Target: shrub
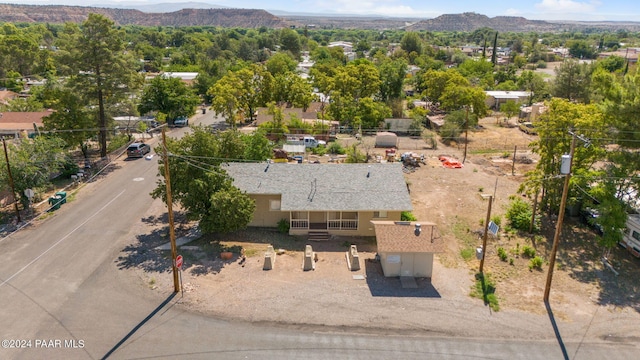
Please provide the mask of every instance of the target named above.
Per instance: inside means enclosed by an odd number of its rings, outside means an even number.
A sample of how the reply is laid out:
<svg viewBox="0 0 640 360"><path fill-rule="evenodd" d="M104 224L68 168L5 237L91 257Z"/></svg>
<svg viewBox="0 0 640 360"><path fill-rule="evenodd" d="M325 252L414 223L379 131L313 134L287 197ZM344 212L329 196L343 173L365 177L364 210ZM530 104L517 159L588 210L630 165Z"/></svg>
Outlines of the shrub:
<svg viewBox="0 0 640 360"><path fill-rule="evenodd" d="M479 298L484 300L485 304L490 306L493 311L499 311L499 306L498 299L495 293L496 287L494 282L488 274L477 273L475 277L476 279L475 286L472 288L471 295L473 297Z"/></svg>
<svg viewBox="0 0 640 360"><path fill-rule="evenodd" d="M461 257L466 261L468 261L472 259L475 255L475 250L472 248L464 248L466 249L462 249L460 252Z"/></svg>
<svg viewBox="0 0 640 360"><path fill-rule="evenodd" d="M284 234L288 234L290 229L290 224L288 220L284 218L283 218L279 220L277 226L279 232Z"/></svg>
<svg viewBox="0 0 640 360"><path fill-rule="evenodd" d="M337 142L332 142L328 147L328 149L327 149L330 154L338 154L340 155L345 154L345 149Z"/></svg>
<svg viewBox="0 0 640 360"><path fill-rule="evenodd" d="M504 248L500 247L498 249L498 255L501 260L506 262L508 257L507 253Z"/></svg>
<svg viewBox="0 0 640 360"><path fill-rule="evenodd" d="M405 211L401 212L401 221L415 221L418 219L409 211Z"/></svg>
<svg viewBox="0 0 640 360"><path fill-rule="evenodd" d="M527 202L519 198L515 198L511 203L505 215L511 227L518 230L524 231L528 231L532 215L532 210L531 205Z"/></svg>
<svg viewBox="0 0 640 360"><path fill-rule="evenodd" d="M514 260L515 259L511 258L509 260L509 265L514 265Z"/></svg>
<svg viewBox="0 0 640 360"><path fill-rule="evenodd" d="M530 258L534 258L536 255L536 250L531 247L527 245L526 245L522 247L522 255L525 257Z"/></svg>
<svg viewBox="0 0 640 360"><path fill-rule="evenodd" d="M531 270L535 269L540 270L542 269L543 260L541 257L537 256L529 260L529 269Z"/></svg>
<svg viewBox="0 0 640 360"><path fill-rule="evenodd" d="M492 221L498 226L500 227L501 225L501 217L500 215L496 215L492 217L491 220Z"/></svg>
<svg viewBox="0 0 640 360"><path fill-rule="evenodd" d="M324 145L319 145L311 150L314 155L318 155L321 156L327 153L327 147Z"/></svg>

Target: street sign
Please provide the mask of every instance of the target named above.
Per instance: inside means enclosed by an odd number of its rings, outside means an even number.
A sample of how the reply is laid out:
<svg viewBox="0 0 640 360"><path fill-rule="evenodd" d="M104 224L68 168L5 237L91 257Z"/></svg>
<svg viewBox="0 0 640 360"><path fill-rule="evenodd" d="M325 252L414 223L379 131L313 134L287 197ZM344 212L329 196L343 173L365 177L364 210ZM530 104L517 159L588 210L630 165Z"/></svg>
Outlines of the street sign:
<svg viewBox="0 0 640 360"><path fill-rule="evenodd" d="M178 255L176 258L176 267L181 270L181 269L183 265L183 259L182 255Z"/></svg>
<svg viewBox="0 0 640 360"><path fill-rule="evenodd" d="M496 237L499 230L499 226L492 221L490 221L489 226L489 231Z"/></svg>

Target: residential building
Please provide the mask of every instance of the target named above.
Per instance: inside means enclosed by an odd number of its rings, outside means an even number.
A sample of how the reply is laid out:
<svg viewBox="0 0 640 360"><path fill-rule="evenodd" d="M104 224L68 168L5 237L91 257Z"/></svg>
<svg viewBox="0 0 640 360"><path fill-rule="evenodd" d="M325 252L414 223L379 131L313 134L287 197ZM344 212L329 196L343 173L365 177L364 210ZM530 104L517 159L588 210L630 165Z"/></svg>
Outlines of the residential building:
<svg viewBox="0 0 640 360"><path fill-rule="evenodd" d="M290 234L299 235L309 234L310 231L321 231L330 234L350 236L371 236L375 234L371 220L383 220L400 221L402 211L410 211L412 207L401 164L397 163L373 164L310 164L266 163L229 163L222 166L233 180L234 185L254 199L256 204L255 213L249 226L264 227L276 227L283 218L290 226Z"/></svg>

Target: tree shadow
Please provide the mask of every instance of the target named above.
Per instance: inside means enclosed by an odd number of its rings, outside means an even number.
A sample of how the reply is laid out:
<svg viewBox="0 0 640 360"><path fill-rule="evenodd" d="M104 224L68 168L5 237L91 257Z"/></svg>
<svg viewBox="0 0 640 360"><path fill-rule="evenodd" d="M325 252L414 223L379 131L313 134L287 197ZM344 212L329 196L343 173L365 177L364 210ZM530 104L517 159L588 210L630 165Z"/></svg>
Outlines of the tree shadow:
<svg viewBox="0 0 640 360"><path fill-rule="evenodd" d="M169 243L168 213L165 213L159 216L151 216L140 219L144 223L154 225L164 224L166 225L156 227L150 232L136 235L136 241L122 249L122 253L115 261L119 269L139 268L147 272L168 272L172 271L172 261L170 251L156 249L160 246ZM185 217L183 212L175 212L176 224ZM176 237L181 236L185 231L183 227L179 226L176 232Z"/></svg>
<svg viewBox="0 0 640 360"><path fill-rule="evenodd" d="M372 296L377 297L405 297L428 298L441 298L441 296L432 284L430 278L415 278L417 288L403 288L400 277L385 277L381 266L380 262L372 259L367 259L364 261L365 267L367 284Z"/></svg>
<svg viewBox="0 0 640 360"><path fill-rule="evenodd" d="M564 222L556 260L557 268L567 272L569 276L583 283L597 283L599 288L597 304L605 306L610 305L618 307L629 307L640 313L640 284L636 281L640 274L640 261L618 245L611 250L608 260L619 274L618 276L603 266L602 260L603 252L603 247L598 244L599 235L575 218L567 217ZM548 259L553 238L552 231L551 236L547 236L548 241L539 250L546 250L545 259Z"/></svg>

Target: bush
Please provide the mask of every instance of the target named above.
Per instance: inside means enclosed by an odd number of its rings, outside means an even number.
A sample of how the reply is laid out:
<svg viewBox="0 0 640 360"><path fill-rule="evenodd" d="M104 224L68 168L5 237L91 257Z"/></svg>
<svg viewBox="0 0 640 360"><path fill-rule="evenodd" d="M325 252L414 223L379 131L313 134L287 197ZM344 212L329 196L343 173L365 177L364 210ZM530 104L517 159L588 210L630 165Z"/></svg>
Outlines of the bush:
<svg viewBox="0 0 640 360"><path fill-rule="evenodd" d="M515 259L511 258L509 260L509 265L514 265L514 260Z"/></svg>
<svg viewBox="0 0 640 360"><path fill-rule="evenodd" d="M536 255L536 250L531 247L526 245L522 247L522 255L525 257L530 258L534 258Z"/></svg>
<svg viewBox="0 0 640 360"><path fill-rule="evenodd" d="M544 261L541 257L537 256L529 260L529 269L531 270L535 269L540 270L542 269L542 265Z"/></svg>
<svg viewBox="0 0 640 360"><path fill-rule="evenodd" d="M508 257L507 253L504 248L500 247L498 249L498 255L500 259L501 260L506 262Z"/></svg>
<svg viewBox="0 0 640 360"><path fill-rule="evenodd" d="M401 221L415 221L418 219L409 211L405 211L401 212Z"/></svg>
<svg viewBox="0 0 640 360"><path fill-rule="evenodd" d="M337 142L332 142L328 147L328 153L333 154L343 155L346 152L344 148Z"/></svg>
<svg viewBox="0 0 640 360"><path fill-rule="evenodd" d="M471 248L465 248L460 251L460 253L461 257L466 261L468 261L475 257L475 249Z"/></svg>
<svg viewBox="0 0 640 360"><path fill-rule="evenodd" d="M288 234L290 229L290 224L288 220L284 218L283 218L279 220L277 226L279 232L284 234Z"/></svg>
<svg viewBox="0 0 640 360"><path fill-rule="evenodd" d="M476 279L475 285L472 289L471 296L478 298L483 299L486 305L489 305L493 311L499 311L499 306L498 299L495 293L496 289L496 286L494 282L488 274L477 273L475 277Z"/></svg>
<svg viewBox="0 0 640 360"><path fill-rule="evenodd" d="M122 147L127 144L130 140L130 136L125 134L120 134L115 136L110 139L107 145L107 149L109 153L116 150Z"/></svg>
<svg viewBox="0 0 640 360"><path fill-rule="evenodd" d="M515 198L510 204L508 209L505 215L511 227L518 230L525 231L529 230L532 214L532 209L531 205L527 202L519 198ZM537 224L534 224L534 229L537 229Z"/></svg>
<svg viewBox="0 0 640 360"><path fill-rule="evenodd" d="M325 145L319 145L316 147L311 149L311 150L314 155L318 155L321 156L327 153L327 149Z"/></svg>

